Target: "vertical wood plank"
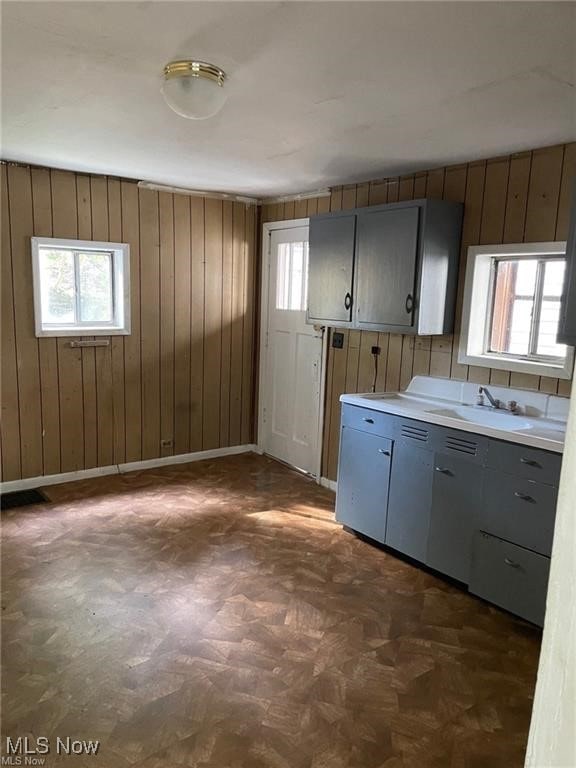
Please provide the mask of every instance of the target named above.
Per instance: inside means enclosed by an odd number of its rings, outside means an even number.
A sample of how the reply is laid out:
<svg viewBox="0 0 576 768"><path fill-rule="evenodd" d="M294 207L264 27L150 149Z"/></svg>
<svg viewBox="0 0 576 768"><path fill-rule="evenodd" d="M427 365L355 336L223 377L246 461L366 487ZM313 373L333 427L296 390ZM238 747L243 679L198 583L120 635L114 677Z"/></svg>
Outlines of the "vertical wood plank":
<svg viewBox="0 0 576 768"><path fill-rule="evenodd" d="M142 408L142 456L144 460L157 457L160 450L160 328L158 308L159 302L160 269L159 250L159 204L158 193L147 189L139 189L140 225L140 276L141 322Z"/></svg>
<svg viewBox="0 0 576 768"><path fill-rule="evenodd" d="M480 230L480 244L499 244L503 242L505 216L508 187L508 180L510 169L510 163L508 157L492 162L488 162L486 168L485 184L483 200L482 216Z"/></svg>
<svg viewBox="0 0 576 768"><path fill-rule="evenodd" d="M222 332L221 337L222 349L220 373L220 446L229 446L230 436L231 367L232 323L232 306L233 290L232 286L233 270L233 203L224 200L222 214L222 274L221 297L221 324Z"/></svg>
<svg viewBox="0 0 576 768"><path fill-rule="evenodd" d="M513 155L510 160L509 178L506 204L503 243L518 243L523 241L526 216L526 209L532 157L530 152Z"/></svg>
<svg viewBox="0 0 576 768"><path fill-rule="evenodd" d="M246 246L245 250L246 262L244 282L245 288L245 310L243 348L242 416L241 435L241 440L244 445L253 442L254 432L254 368L255 364L254 349L255 305L256 246L256 232L257 210L256 205L246 205Z"/></svg>
<svg viewBox="0 0 576 768"><path fill-rule="evenodd" d="M174 256L175 260L174 295L174 433L174 454L186 453L190 451L190 384L191 348L190 339L191 256L190 233L190 199L183 195L174 195Z"/></svg>
<svg viewBox="0 0 576 768"><path fill-rule="evenodd" d="M0 165L1 177L1 303L0 307L2 356L1 376L2 447L2 481L9 481L22 477L21 456L21 434L18 387L18 374L14 306L9 199L7 169L5 165Z"/></svg>
<svg viewBox="0 0 576 768"><path fill-rule="evenodd" d="M526 221L524 235L524 242L535 242L553 239L556 227L564 150L563 146L557 146L533 151L528 195Z"/></svg>
<svg viewBox="0 0 576 768"><path fill-rule="evenodd" d="M40 373L40 384L42 408L43 464L43 473L48 475L60 473L61 469L60 454L60 445L61 439L57 340L53 338L38 338ZM34 227L34 236L52 237L52 205L50 179L50 173L48 169L33 168L31 172Z"/></svg>
<svg viewBox="0 0 576 768"><path fill-rule="evenodd" d="M230 445L238 445L241 441L242 417L243 342L244 310L244 270L243 266L246 234L246 221L244 204L236 201L233 205L232 279L231 357L230 402Z"/></svg>
<svg viewBox="0 0 576 768"><path fill-rule="evenodd" d="M190 199L191 211L191 274L190 359L191 363L190 376L190 452L202 450L203 442L203 385L204 377L203 372L205 363L204 358L204 297L205 249L204 198L195 198Z"/></svg>
<svg viewBox="0 0 576 768"><path fill-rule="evenodd" d="M576 177L576 141L565 146L558 206L555 240L563 241L567 239L569 226L572 198L574 186L574 180Z"/></svg>
<svg viewBox="0 0 576 768"><path fill-rule="evenodd" d="M211 449L219 447L220 435L220 375L222 340L221 335L222 248L222 200L205 198L205 258L206 262L205 277L204 347L203 422L203 449Z"/></svg>
<svg viewBox="0 0 576 768"><path fill-rule="evenodd" d="M121 181L122 228L122 240L130 245L131 320L131 334L124 338L125 427L126 462L130 462L142 460L142 368L140 352L141 339L140 288L140 241L138 188L136 183Z"/></svg>
<svg viewBox="0 0 576 768"><path fill-rule="evenodd" d="M98 459L97 442L98 438L97 409L96 357L94 348L83 348L80 352L82 364L82 379L84 426L84 468L92 468L98 466ZM83 174L76 174L76 195L78 228L77 233L78 238L85 240L92 240L92 211L90 177ZM89 340L95 338L92 336L83 336L82 340Z"/></svg>
<svg viewBox="0 0 576 768"><path fill-rule="evenodd" d="M386 370L385 391L398 391L400 387L402 356L403 336L400 334L390 334L389 339Z"/></svg>
<svg viewBox="0 0 576 768"><path fill-rule="evenodd" d="M160 319L160 435L161 443L159 451L162 456L174 454L174 340L175 305L174 300L175 285L174 280L175 257L174 248L174 198L172 194L161 192L159 196L160 269L160 303L159 307Z"/></svg>
<svg viewBox="0 0 576 768"><path fill-rule="evenodd" d="M356 385L358 392L370 392L374 381L374 360L370 350L374 346L378 346L378 332L372 331L363 331L361 335L359 355L358 373ZM378 362L380 369L382 361L386 359L381 350Z"/></svg>
<svg viewBox="0 0 576 768"><path fill-rule="evenodd" d="M125 439L125 421L124 340L124 336L112 336L110 341L111 345L112 389L113 437L113 454L112 463L117 464L126 462ZM110 177L107 181L108 193L108 215L109 237L112 242L122 242L122 216L120 180Z"/></svg>
<svg viewBox="0 0 576 768"><path fill-rule="evenodd" d="M438 168L428 172L426 186L426 198L441 200L443 198L443 194L445 177L445 168Z"/></svg>
<svg viewBox="0 0 576 768"><path fill-rule="evenodd" d="M61 472L76 471L85 468L84 453L84 414L83 389L82 350L70 348L70 339L62 337L57 339L60 404L60 429L62 437L61 448ZM78 207L77 200L76 180L73 174L62 171L51 171L53 237L74 239L78 237L77 218Z"/></svg>
<svg viewBox="0 0 576 768"><path fill-rule="evenodd" d="M97 466L108 466L112 464L114 459L114 413L112 367L112 351L109 337L109 346L94 348L95 358L96 388L97 420ZM108 186L106 177L100 176L91 176L90 181L91 212L92 220L92 238L97 241L106 242L110 241L109 226Z"/></svg>

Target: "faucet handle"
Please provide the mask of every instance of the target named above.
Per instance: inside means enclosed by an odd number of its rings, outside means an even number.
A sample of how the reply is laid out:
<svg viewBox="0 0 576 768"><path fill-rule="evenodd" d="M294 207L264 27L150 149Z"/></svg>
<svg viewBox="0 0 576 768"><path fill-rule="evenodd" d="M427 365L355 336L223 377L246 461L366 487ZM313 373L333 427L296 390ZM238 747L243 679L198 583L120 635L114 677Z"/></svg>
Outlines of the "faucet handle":
<svg viewBox="0 0 576 768"><path fill-rule="evenodd" d="M513 400L511 400L507 402L507 408L510 412L514 413L518 411L519 410L517 401Z"/></svg>

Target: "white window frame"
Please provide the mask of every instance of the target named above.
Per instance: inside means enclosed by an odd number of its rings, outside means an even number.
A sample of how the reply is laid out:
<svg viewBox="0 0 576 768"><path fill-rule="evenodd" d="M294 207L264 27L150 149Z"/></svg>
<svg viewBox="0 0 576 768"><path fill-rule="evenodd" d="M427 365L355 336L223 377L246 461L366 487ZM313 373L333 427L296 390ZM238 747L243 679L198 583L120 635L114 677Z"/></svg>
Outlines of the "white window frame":
<svg viewBox="0 0 576 768"><path fill-rule="evenodd" d="M35 333L37 337L53 337L129 335L131 331L130 310L130 249L129 244L56 238L31 237L35 325ZM49 324L42 321L41 279L40 272L40 248L46 248L86 252L93 251L110 252L112 260L112 292L113 318L111 322L95 323L77 322L73 323Z"/></svg>
<svg viewBox="0 0 576 768"><path fill-rule="evenodd" d="M508 353L495 353L487 350L487 329L492 311L492 294L495 271L494 264L498 260L542 257L557 258L566 256L566 241L552 242L472 246L468 248L462 317L462 323L458 359L459 363L515 372L566 379L571 379L574 363L574 349L568 346L565 361L557 362L550 358L527 357Z"/></svg>

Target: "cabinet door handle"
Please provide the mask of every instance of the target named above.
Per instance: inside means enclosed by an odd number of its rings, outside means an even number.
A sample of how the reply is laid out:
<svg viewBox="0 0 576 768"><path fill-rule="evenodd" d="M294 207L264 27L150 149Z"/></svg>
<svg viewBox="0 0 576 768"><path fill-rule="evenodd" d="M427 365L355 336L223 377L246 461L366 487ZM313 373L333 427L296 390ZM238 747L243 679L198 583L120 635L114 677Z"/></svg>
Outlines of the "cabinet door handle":
<svg viewBox="0 0 576 768"><path fill-rule="evenodd" d="M414 306L414 302L412 294L408 294L406 298L405 306L406 310L406 311L409 315L413 310Z"/></svg>
<svg viewBox="0 0 576 768"><path fill-rule="evenodd" d="M436 466L434 471L447 475L452 475L452 473L450 469L442 467Z"/></svg>
<svg viewBox="0 0 576 768"><path fill-rule="evenodd" d="M520 461L521 463L529 466L534 467L541 468L541 465L535 460L529 459L521 456Z"/></svg>
<svg viewBox="0 0 576 768"><path fill-rule="evenodd" d="M390 451L381 448L377 450L379 453L384 455L387 456L391 456Z"/></svg>
<svg viewBox="0 0 576 768"><path fill-rule="evenodd" d="M347 310L351 308L352 302L352 297L351 295L348 291L345 296L344 303L344 305Z"/></svg>
<svg viewBox="0 0 576 768"><path fill-rule="evenodd" d="M509 566L513 568L519 568L520 564L506 557L505 559L504 557L504 563Z"/></svg>
<svg viewBox="0 0 576 768"><path fill-rule="evenodd" d="M369 424L374 424L374 420L371 418L363 417L363 421Z"/></svg>
<svg viewBox="0 0 576 768"><path fill-rule="evenodd" d="M529 495L522 492L516 491L515 493L514 491L514 496L524 501L532 503L535 503L535 499Z"/></svg>

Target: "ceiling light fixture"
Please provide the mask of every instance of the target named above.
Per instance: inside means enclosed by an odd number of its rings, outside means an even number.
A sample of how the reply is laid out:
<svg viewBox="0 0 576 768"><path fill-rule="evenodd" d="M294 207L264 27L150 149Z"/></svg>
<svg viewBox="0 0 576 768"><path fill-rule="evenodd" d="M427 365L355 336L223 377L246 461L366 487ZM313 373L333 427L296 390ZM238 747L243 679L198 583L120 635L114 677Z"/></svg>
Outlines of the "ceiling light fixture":
<svg viewBox="0 0 576 768"><path fill-rule="evenodd" d="M164 68L163 81L161 92L168 106L175 112L181 116L190 119L204 119L214 116L223 106L227 97L224 87L226 76L225 72L215 65L205 62L187 59L169 62Z"/></svg>

